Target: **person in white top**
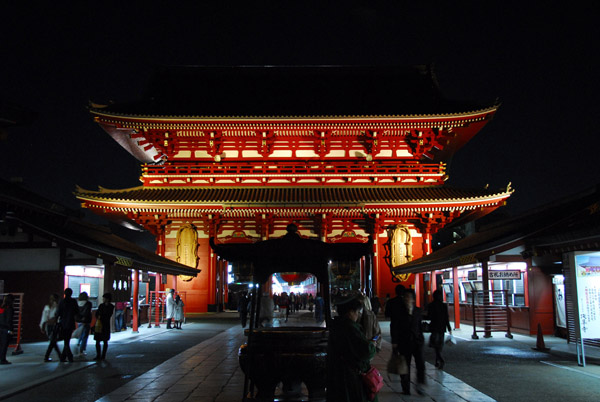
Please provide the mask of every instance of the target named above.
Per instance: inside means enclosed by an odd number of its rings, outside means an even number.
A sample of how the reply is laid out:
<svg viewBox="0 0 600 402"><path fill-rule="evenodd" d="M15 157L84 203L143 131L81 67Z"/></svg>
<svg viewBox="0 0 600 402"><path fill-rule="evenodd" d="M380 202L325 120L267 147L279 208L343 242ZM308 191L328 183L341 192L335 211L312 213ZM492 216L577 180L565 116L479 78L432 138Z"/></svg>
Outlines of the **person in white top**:
<svg viewBox="0 0 600 402"><path fill-rule="evenodd" d="M49 340L49 344L43 361L48 362L52 361L49 354L54 350L56 351L60 360L61 352L57 345L57 340L58 332L56 328L58 303L59 297L57 294L52 294L49 299L49 303L44 308L39 326L42 333L46 334Z"/></svg>
<svg viewBox="0 0 600 402"><path fill-rule="evenodd" d="M171 324L173 320L175 313L174 289L170 289L166 297L166 309L167 329L175 328L171 325Z"/></svg>
<svg viewBox="0 0 600 402"><path fill-rule="evenodd" d="M174 328L177 329L182 329L182 322L184 319L184 315L183 310L184 304L180 296L181 295L177 295L175 299L174 323Z"/></svg>

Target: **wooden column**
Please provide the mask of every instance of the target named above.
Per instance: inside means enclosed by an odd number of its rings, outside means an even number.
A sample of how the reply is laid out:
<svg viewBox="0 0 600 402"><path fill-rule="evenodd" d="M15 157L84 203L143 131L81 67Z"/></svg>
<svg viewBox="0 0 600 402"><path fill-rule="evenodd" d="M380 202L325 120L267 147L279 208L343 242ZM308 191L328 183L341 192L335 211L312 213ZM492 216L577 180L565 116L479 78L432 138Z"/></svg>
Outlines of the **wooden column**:
<svg viewBox="0 0 600 402"><path fill-rule="evenodd" d="M454 307L454 320L455 324L454 329L460 329L460 295L458 277L458 267L456 266L452 268L453 276L453 285Z"/></svg>
<svg viewBox="0 0 600 402"><path fill-rule="evenodd" d="M133 307L132 305L133 311L132 330L134 333L138 333L139 313L139 270L135 268L134 272L133 293Z"/></svg>

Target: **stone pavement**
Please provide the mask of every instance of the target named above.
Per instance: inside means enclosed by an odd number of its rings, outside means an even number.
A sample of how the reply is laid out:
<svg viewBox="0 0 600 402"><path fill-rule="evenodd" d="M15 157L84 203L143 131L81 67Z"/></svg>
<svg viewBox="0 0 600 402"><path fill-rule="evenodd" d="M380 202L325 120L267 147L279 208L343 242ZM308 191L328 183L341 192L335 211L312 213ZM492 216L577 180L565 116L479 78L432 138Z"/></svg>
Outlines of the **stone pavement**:
<svg viewBox="0 0 600 402"><path fill-rule="evenodd" d="M88 357L75 357L74 363L56 363L57 357L56 352L52 351L51 358L56 362L46 363L42 360L48 345L47 341L22 344L23 354L12 355L13 348L9 348L7 358L12 364L0 366L0 400L19 393L25 390L42 384L86 368L98 362L89 359L95 355L95 345L91 336L88 345ZM134 342L138 340L154 336L162 332L168 331L165 327L159 328L148 328L145 324L139 328L138 334L129 330L111 334L110 344ZM71 348L75 352L76 340L71 339ZM58 344L62 351L62 340Z"/></svg>
<svg viewBox="0 0 600 402"><path fill-rule="evenodd" d="M98 400L100 402L134 401L139 400L159 402L204 401L229 402L242 400L244 384L244 375L239 367L237 354L239 347L245 340L242 329L236 326L179 354ZM385 385L379 395L379 402L404 401L494 401L492 399L454 377L434 368L431 364L426 362L427 384L424 388L426 396L418 396L413 390L413 396L402 395L399 378L391 379L385 378ZM386 361L391 352L391 343L383 341L383 349L374 359L373 364L385 375ZM412 368L413 376L416 371Z"/></svg>
<svg viewBox="0 0 600 402"><path fill-rule="evenodd" d="M245 340L242 329L238 324L231 328L182 352L103 397L99 401L201 401L242 401L244 375L239 367L237 355L239 347ZM379 395L379 402L398 401L493 401L489 397L454 377L426 363L427 384L424 388L425 396L418 396L414 391L412 396L402 395L399 378L387 378L385 371L386 361L391 352L391 346L389 342L389 322L382 322L383 338L382 350L372 362L384 375L385 385ZM43 364L42 359L47 342L23 344L25 353L16 356L8 355L13 364L8 366L0 366L0 399L95 364L95 361L77 360L72 364ZM149 338L167 330L163 327L150 329L142 325L138 334L130 330L111 334L111 342L127 343ZM546 345L554 351L569 354L574 366L571 370L582 370L576 366L575 345L570 345L563 339L545 336ZM484 338L474 341L470 339L472 328L464 323L459 331L454 331L455 336L463 341L484 342ZM536 336L513 334L516 341L535 346ZM586 348L586 356L600 358L599 348ZM494 334L495 341L503 340L510 344L511 340L504 338L503 334ZM227 318L235 319L237 312L218 313ZM587 371L600 368L589 366ZM410 372L415 373L414 367Z"/></svg>

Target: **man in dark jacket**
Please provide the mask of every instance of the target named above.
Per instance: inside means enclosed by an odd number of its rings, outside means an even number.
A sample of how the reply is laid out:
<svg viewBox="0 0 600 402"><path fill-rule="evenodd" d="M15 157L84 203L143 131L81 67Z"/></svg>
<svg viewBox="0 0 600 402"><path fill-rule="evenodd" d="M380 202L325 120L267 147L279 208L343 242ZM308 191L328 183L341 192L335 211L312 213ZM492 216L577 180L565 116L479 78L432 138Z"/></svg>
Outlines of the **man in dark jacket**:
<svg viewBox="0 0 600 402"><path fill-rule="evenodd" d="M79 309L76 300L71 297L73 292L71 288L66 288L64 292L64 298L59 303L57 313L57 321L60 326L60 330L64 340L64 345L60 360L63 362L68 361L73 363L73 355L70 346L70 340L75 327L76 317L79 313Z"/></svg>
<svg viewBox="0 0 600 402"><path fill-rule="evenodd" d="M417 371L417 387L416 389L419 394L423 394L422 386L425 382L425 366L423 356L423 350L424 338L421 327L422 317L422 310L415 305L416 299L415 293L413 289L408 289L403 293L404 304L405 308L400 312L397 334L398 348L400 353L404 356L408 369L408 373L401 375L401 383L404 394L410 395L410 368L412 356L414 358Z"/></svg>
<svg viewBox="0 0 600 402"><path fill-rule="evenodd" d="M395 289L396 297L388 300L385 305L385 317L390 318L390 333L394 352L396 354L399 340L399 331L400 319L402 318L402 314L405 309L405 305L403 295L405 291L405 287L399 283Z"/></svg>

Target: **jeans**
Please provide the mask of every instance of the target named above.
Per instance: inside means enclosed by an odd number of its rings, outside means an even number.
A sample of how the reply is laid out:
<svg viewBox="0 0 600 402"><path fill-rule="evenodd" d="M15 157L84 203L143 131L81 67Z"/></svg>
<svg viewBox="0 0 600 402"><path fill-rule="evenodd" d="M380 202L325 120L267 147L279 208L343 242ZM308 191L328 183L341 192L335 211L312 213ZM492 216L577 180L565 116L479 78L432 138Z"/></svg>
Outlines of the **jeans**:
<svg viewBox="0 0 600 402"><path fill-rule="evenodd" d="M124 327L124 310L116 310L115 313L115 326L116 332L120 332Z"/></svg>
<svg viewBox="0 0 600 402"><path fill-rule="evenodd" d="M86 351L87 343L90 331L90 324L83 323L79 324L82 325L83 329L80 336L79 337L78 341L78 345L80 348L80 353L82 353Z"/></svg>

